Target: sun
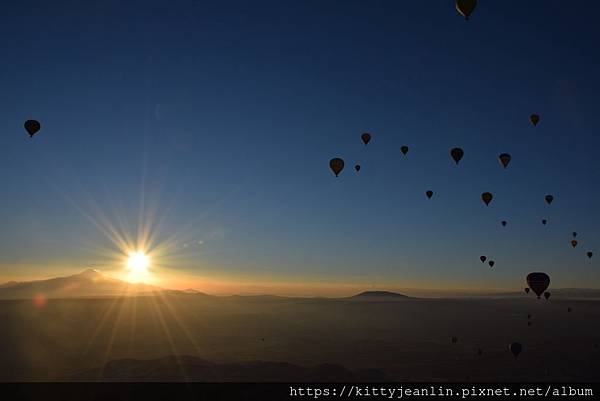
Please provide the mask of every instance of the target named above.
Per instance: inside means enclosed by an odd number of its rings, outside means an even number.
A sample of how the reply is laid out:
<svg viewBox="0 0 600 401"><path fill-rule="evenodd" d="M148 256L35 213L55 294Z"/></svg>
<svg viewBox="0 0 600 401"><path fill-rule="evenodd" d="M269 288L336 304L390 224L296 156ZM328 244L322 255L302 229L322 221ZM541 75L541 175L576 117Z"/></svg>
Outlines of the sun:
<svg viewBox="0 0 600 401"><path fill-rule="evenodd" d="M132 277L135 278L140 278L146 274L150 265L150 260L148 256L142 251L138 251L130 253L127 263L128 268Z"/></svg>

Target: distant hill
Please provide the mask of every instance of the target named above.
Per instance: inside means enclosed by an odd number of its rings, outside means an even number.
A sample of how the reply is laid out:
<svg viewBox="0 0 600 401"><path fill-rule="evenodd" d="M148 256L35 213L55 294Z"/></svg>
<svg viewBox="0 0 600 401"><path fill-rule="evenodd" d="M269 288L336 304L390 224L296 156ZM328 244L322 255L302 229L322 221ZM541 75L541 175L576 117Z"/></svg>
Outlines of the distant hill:
<svg viewBox="0 0 600 401"><path fill-rule="evenodd" d="M87 269L80 273L74 275L43 280L24 282L11 282L0 285L0 299L32 299L37 297L52 298L87 297L97 297L148 294L157 291L161 291L160 288L145 284L133 284L120 280L109 277L94 269Z"/></svg>
<svg viewBox="0 0 600 401"><path fill-rule="evenodd" d="M346 299L356 300L375 301L389 301L406 300L413 298L402 294L388 291L366 291L353 296Z"/></svg>
<svg viewBox="0 0 600 401"><path fill-rule="evenodd" d="M334 364L323 364L311 367L305 367L283 362L273 362L257 361L241 363L216 363L190 356L170 356L162 358L147 360L127 359L111 360L101 368L97 368L74 375L72 378L76 380L127 381L183 381L206 382L335 382L389 382L394 380L379 370L366 369L353 371Z"/></svg>

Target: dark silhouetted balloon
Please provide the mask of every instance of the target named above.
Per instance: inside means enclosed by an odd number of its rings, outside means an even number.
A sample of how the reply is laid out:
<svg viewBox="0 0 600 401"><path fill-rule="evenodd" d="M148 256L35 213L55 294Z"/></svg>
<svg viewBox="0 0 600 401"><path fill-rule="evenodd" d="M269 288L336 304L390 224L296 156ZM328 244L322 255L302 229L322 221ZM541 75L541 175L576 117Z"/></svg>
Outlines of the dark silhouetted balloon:
<svg viewBox="0 0 600 401"><path fill-rule="evenodd" d="M463 157L464 156L464 152L463 149L459 148L453 148L452 150L451 148L450 154L452 158L455 162L458 166L458 164Z"/></svg>
<svg viewBox="0 0 600 401"><path fill-rule="evenodd" d="M527 275L526 280L529 287L540 299L541 294L547 289L550 283L550 277L546 273L540 272L532 272Z"/></svg>
<svg viewBox="0 0 600 401"><path fill-rule="evenodd" d="M547 220L545 219L543 219L542 222L543 225L547 225Z"/></svg>
<svg viewBox="0 0 600 401"><path fill-rule="evenodd" d="M528 288L527 286L525 289L526 294L529 294L530 290L529 286Z"/></svg>
<svg viewBox="0 0 600 401"><path fill-rule="evenodd" d="M571 312L572 310L571 306L570 308L569 306L567 309L567 312Z"/></svg>
<svg viewBox="0 0 600 401"><path fill-rule="evenodd" d="M522 351L522 346L521 344L517 342L512 342L514 343L510 344L509 349L514 356L516 358Z"/></svg>
<svg viewBox="0 0 600 401"><path fill-rule="evenodd" d="M527 324L529 326L531 326L532 322L530 321L528 321Z"/></svg>
<svg viewBox="0 0 600 401"><path fill-rule="evenodd" d="M451 338L452 343L454 344L458 342L458 338L454 336Z"/></svg>
<svg viewBox="0 0 600 401"><path fill-rule="evenodd" d="M578 241L576 240L572 240L571 243L572 247L574 248L578 245Z"/></svg>
<svg viewBox="0 0 600 401"><path fill-rule="evenodd" d="M475 9L477 4L477 0L455 0L455 7L458 12L466 19L464 20L468 20L470 15L474 10Z"/></svg>
<svg viewBox="0 0 600 401"><path fill-rule="evenodd" d="M28 133L30 137L33 137L41 128L41 124L36 120L28 120L24 122L24 127Z"/></svg>
<svg viewBox="0 0 600 401"><path fill-rule="evenodd" d="M482 263L486 263L485 262L487 259L487 257L482 255L481 257L480 255L480 259Z"/></svg>
<svg viewBox="0 0 600 401"><path fill-rule="evenodd" d="M430 200L433 195L433 191L429 190L427 192L426 190L426 195Z"/></svg>
<svg viewBox="0 0 600 401"><path fill-rule="evenodd" d="M586 253L589 259L590 257L590 260L593 256L593 252L589 251Z"/></svg>
<svg viewBox="0 0 600 401"><path fill-rule="evenodd" d="M485 206L489 206L490 203L493 199L493 195L489 192L483 192L481 196L482 201L487 205Z"/></svg>
<svg viewBox="0 0 600 401"><path fill-rule="evenodd" d="M527 317L527 319L531 319L532 315L530 314L528 314Z"/></svg>
<svg viewBox="0 0 600 401"><path fill-rule="evenodd" d="M530 118L530 122L535 126L539 123L540 119L540 116L536 114L531 114L529 120Z"/></svg>
<svg viewBox="0 0 600 401"><path fill-rule="evenodd" d="M357 171L355 172L359 172L361 168L361 166L357 164L357 165L354 166L354 169Z"/></svg>
<svg viewBox="0 0 600 401"><path fill-rule="evenodd" d="M546 291L545 293L544 291L544 296L547 301L551 296L551 293Z"/></svg>
<svg viewBox="0 0 600 401"><path fill-rule="evenodd" d="M501 164L504 168L507 168L511 160L511 155L506 153L503 153L499 155L499 160Z"/></svg>
<svg viewBox="0 0 600 401"><path fill-rule="evenodd" d="M404 156L405 155L407 154L409 150L408 146L402 146L401 148L401 152Z"/></svg>
<svg viewBox="0 0 600 401"><path fill-rule="evenodd" d="M482 355L483 351L480 347L477 351L477 353L480 357Z"/></svg>
<svg viewBox="0 0 600 401"><path fill-rule="evenodd" d="M337 177L344 167L344 163L343 159L339 158L335 158L331 159L329 164L331 169L335 175Z"/></svg>
<svg viewBox="0 0 600 401"><path fill-rule="evenodd" d="M554 199L554 196L552 195L546 195L545 198L546 203L549 205L551 205Z"/></svg>
<svg viewBox="0 0 600 401"><path fill-rule="evenodd" d="M495 264L496 263L492 260L491 259L488 263L490 267L493 267Z"/></svg>
<svg viewBox="0 0 600 401"><path fill-rule="evenodd" d="M361 138L364 144L366 145L370 142L371 138L371 135L368 133L363 133L361 136Z"/></svg>
<svg viewBox="0 0 600 401"><path fill-rule="evenodd" d="M578 234L577 232L572 232L573 239L574 238L576 238Z"/></svg>
<svg viewBox="0 0 600 401"><path fill-rule="evenodd" d="M502 221L501 224L504 228L507 224L507 221Z"/></svg>

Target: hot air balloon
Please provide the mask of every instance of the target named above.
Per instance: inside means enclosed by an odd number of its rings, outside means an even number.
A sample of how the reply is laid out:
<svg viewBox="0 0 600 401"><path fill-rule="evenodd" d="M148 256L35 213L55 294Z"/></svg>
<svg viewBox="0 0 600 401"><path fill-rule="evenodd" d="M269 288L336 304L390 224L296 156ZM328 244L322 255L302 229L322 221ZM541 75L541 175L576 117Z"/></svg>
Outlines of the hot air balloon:
<svg viewBox="0 0 600 401"><path fill-rule="evenodd" d="M480 347L477 351L477 353L480 357L482 355L483 351Z"/></svg>
<svg viewBox="0 0 600 401"><path fill-rule="evenodd" d="M470 15L474 10L475 9L477 4L477 0L456 0L455 3L455 7L458 12L466 19L464 20L468 20Z"/></svg>
<svg viewBox="0 0 600 401"><path fill-rule="evenodd" d="M407 154L409 150L408 146L402 146L401 148L401 152L404 156L405 155Z"/></svg>
<svg viewBox="0 0 600 401"><path fill-rule="evenodd" d="M578 234L577 232L572 232L573 239L574 238L576 238Z"/></svg>
<svg viewBox="0 0 600 401"><path fill-rule="evenodd" d="M331 171L332 170L336 177L338 177L339 173L343 170L344 166L344 162L343 159L339 158L335 158L331 159L329 164L330 166Z"/></svg>
<svg viewBox="0 0 600 401"><path fill-rule="evenodd" d="M485 262L487 258L487 257L482 255L481 257L480 255L480 259L482 263L486 263Z"/></svg>
<svg viewBox="0 0 600 401"><path fill-rule="evenodd" d="M531 319L532 315L530 314L528 314L527 319Z"/></svg>
<svg viewBox="0 0 600 401"><path fill-rule="evenodd" d="M491 259L488 263L490 267L493 267L495 264L496 263L492 260Z"/></svg>
<svg viewBox="0 0 600 401"><path fill-rule="evenodd" d="M516 359L522 350L522 346L521 344L517 342L512 342L514 343L510 344L509 349Z"/></svg>
<svg viewBox="0 0 600 401"><path fill-rule="evenodd" d="M546 219L542 219L542 224L545 225L547 224L547 220Z"/></svg>
<svg viewBox="0 0 600 401"><path fill-rule="evenodd" d="M458 342L458 338L454 336L451 338L452 343L454 344Z"/></svg>
<svg viewBox="0 0 600 401"><path fill-rule="evenodd" d="M571 243L572 247L574 248L578 245L578 241L576 240L572 240Z"/></svg>
<svg viewBox="0 0 600 401"><path fill-rule="evenodd" d="M427 192L426 190L426 195L430 200L433 195L433 191L429 190Z"/></svg>
<svg viewBox="0 0 600 401"><path fill-rule="evenodd" d="M502 221L501 224L504 228L507 224L507 221Z"/></svg>
<svg viewBox="0 0 600 401"><path fill-rule="evenodd" d="M489 204L492 200L493 199L493 195L489 192L483 192L481 196L482 201L487 205L485 206L489 206Z"/></svg>
<svg viewBox="0 0 600 401"><path fill-rule="evenodd" d="M570 308L569 306L567 309L567 312L571 312L572 310L571 306Z"/></svg>
<svg viewBox="0 0 600 401"><path fill-rule="evenodd" d="M544 296L547 301L551 296L551 293L546 291L545 293L544 291Z"/></svg>
<svg viewBox="0 0 600 401"><path fill-rule="evenodd" d="M528 288L527 286L525 289L526 294L529 294L530 290L529 286Z"/></svg>
<svg viewBox="0 0 600 401"><path fill-rule="evenodd" d="M530 122L535 126L537 125L540 120L540 116L536 114L531 114L529 120L530 118Z"/></svg>
<svg viewBox="0 0 600 401"><path fill-rule="evenodd" d="M548 288L550 281L550 277L546 273L540 272L532 272L527 275L526 280L529 287L540 299L541 294Z"/></svg>
<svg viewBox="0 0 600 401"><path fill-rule="evenodd" d="M356 164L354 167L355 171L358 172L360 171L361 167L360 165Z"/></svg>
<svg viewBox="0 0 600 401"><path fill-rule="evenodd" d="M363 133L361 136L361 138L364 144L367 145L371 139L371 135L368 133Z"/></svg>
<svg viewBox="0 0 600 401"><path fill-rule="evenodd" d="M511 155L506 153L503 153L498 156L498 157L501 164L506 169L511 160Z"/></svg>
<svg viewBox="0 0 600 401"><path fill-rule="evenodd" d="M593 256L593 252L589 251L586 253L589 259L590 257L590 260Z"/></svg>
<svg viewBox="0 0 600 401"><path fill-rule="evenodd" d="M41 128L41 124L36 120L28 120L24 122L24 127L28 133L30 137L33 137Z"/></svg>
<svg viewBox="0 0 600 401"><path fill-rule="evenodd" d="M458 164L463 157L464 156L464 152L463 149L456 147L458 148L455 148L451 149L450 154L452 158L455 162L458 166Z"/></svg>
<svg viewBox="0 0 600 401"><path fill-rule="evenodd" d="M532 322L530 321L528 321L527 324L529 326L531 326Z"/></svg>
<svg viewBox="0 0 600 401"><path fill-rule="evenodd" d="M552 195L547 195L545 196L545 200L549 206L550 205L551 205L554 199L554 196Z"/></svg>

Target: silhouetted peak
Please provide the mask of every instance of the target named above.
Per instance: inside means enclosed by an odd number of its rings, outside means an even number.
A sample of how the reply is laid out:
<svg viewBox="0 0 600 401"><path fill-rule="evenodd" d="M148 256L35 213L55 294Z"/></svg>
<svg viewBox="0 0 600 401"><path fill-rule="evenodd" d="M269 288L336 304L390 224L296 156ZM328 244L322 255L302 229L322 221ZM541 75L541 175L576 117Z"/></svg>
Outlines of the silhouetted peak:
<svg viewBox="0 0 600 401"><path fill-rule="evenodd" d="M388 298L392 297L397 298L409 298L408 296L398 293L387 291L365 291L354 296L351 298Z"/></svg>

